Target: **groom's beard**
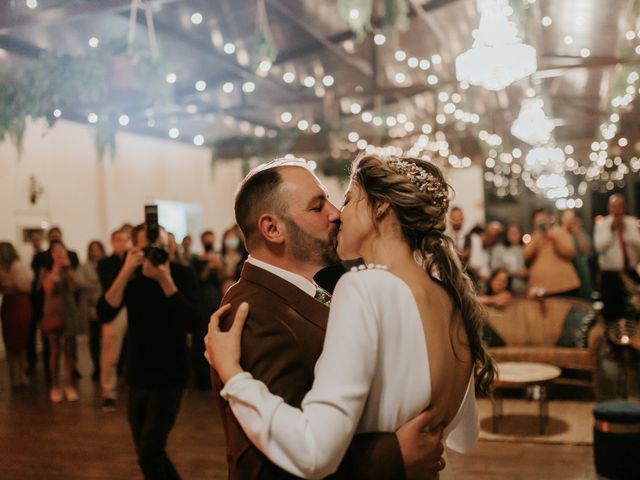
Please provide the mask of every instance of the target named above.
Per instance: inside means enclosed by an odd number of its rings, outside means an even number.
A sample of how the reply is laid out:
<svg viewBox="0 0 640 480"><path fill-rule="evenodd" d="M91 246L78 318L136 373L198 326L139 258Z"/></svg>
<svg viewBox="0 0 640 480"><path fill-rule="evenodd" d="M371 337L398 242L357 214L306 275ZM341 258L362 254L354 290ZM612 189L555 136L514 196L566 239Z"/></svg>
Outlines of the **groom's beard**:
<svg viewBox="0 0 640 480"><path fill-rule="evenodd" d="M316 238L306 232L302 229L291 219L285 218L291 244L293 257L298 261L313 264L326 266L339 262L335 249L335 239L337 235L337 225L334 224L330 233L327 239L322 239Z"/></svg>

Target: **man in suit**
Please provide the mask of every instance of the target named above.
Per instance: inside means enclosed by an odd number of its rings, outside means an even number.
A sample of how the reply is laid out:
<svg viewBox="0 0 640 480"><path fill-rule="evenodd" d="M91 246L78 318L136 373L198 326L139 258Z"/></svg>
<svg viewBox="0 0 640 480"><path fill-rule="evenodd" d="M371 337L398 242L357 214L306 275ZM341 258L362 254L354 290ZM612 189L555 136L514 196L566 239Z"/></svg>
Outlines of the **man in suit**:
<svg viewBox="0 0 640 480"><path fill-rule="evenodd" d="M339 212L328 200L327 192L303 161L282 159L254 170L243 180L235 200L236 221L242 230L249 256L243 268L240 280L226 293L222 303L234 306L221 323L222 330L228 329L235 315L235 309L244 301L250 302L251 308L242 336L242 367L256 378L264 382L272 393L280 396L291 405L299 407L305 394L311 389L314 377L314 367L322 349L329 309L326 300L331 296L313 282L314 275L323 268L337 261L334 244ZM442 430L426 433L422 432L431 419L428 411L410 422L395 433L369 433L355 436L334 478L367 478L374 479L431 478L443 467L441 438ZM221 411L226 439L229 478L234 480L295 478L270 462L246 437L227 403L216 393ZM219 393L223 386L218 376L213 371L213 383Z"/></svg>

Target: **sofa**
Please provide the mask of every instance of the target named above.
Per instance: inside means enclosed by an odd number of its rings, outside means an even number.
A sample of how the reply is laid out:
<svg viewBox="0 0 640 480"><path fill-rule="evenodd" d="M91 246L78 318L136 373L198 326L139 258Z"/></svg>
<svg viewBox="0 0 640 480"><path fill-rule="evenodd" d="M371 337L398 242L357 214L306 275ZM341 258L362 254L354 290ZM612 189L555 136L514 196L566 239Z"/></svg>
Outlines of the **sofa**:
<svg viewBox="0 0 640 480"><path fill-rule="evenodd" d="M590 380L561 379L569 383L592 386L598 362L598 353L604 332L604 323L598 316L589 303L576 298L560 297L543 298L539 299L516 299L504 307L488 307L488 321L484 337L496 362L519 361L547 363L561 368L591 373Z"/></svg>

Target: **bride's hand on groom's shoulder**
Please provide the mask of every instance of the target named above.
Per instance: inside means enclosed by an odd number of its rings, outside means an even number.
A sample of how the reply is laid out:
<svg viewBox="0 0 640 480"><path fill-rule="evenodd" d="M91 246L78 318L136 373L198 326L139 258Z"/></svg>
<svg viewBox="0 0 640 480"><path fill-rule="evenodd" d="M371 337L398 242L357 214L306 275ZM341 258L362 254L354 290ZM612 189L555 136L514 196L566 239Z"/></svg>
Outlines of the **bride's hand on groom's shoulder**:
<svg viewBox="0 0 640 480"><path fill-rule="evenodd" d="M222 382L226 384L232 377L243 371L240 365L241 347L241 340L242 330L249 311L249 305L244 301L239 307L236 312L232 326L227 332L220 329L220 319L230 310L231 306L229 303L221 307L212 314L208 328L208 333L205 337L205 356L210 365L216 370Z"/></svg>
<svg viewBox="0 0 640 480"><path fill-rule="evenodd" d="M403 425L396 433L405 469L405 480L427 480L439 478L439 472L445 467L446 463L442 456L444 449L442 442L443 426L431 427L436 414L431 410L426 410Z"/></svg>

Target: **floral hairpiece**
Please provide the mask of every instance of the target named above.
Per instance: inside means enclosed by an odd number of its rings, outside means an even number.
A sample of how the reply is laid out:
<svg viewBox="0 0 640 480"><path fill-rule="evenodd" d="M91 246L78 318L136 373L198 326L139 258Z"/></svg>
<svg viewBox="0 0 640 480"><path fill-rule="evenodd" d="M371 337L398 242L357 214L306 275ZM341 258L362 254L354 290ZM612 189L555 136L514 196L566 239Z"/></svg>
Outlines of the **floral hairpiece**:
<svg viewBox="0 0 640 480"><path fill-rule="evenodd" d="M397 158L392 158L388 160L388 164L398 173L405 176L410 182L417 186L420 191L424 193L429 193L433 197L435 205L445 210L448 206L448 192L446 186L434 176L415 163Z"/></svg>

